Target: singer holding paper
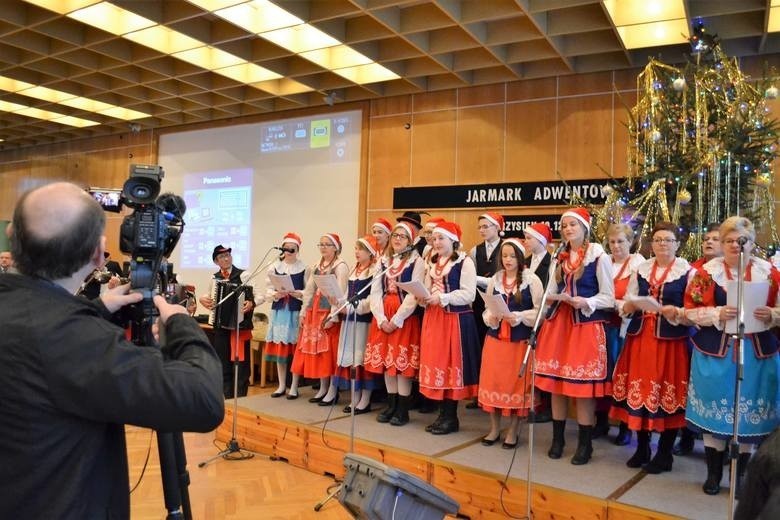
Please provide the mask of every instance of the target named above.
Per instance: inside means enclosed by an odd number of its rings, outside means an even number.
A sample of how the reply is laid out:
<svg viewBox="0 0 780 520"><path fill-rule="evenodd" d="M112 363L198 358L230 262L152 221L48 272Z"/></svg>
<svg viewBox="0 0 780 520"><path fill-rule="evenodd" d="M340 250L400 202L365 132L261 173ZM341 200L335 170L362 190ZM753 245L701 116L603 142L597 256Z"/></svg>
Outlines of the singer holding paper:
<svg viewBox="0 0 780 520"><path fill-rule="evenodd" d="M739 455L737 469L737 491L754 444L758 444L778 426L778 376L780 369L777 338L769 329L780 324L780 310L777 306L780 272L768 262L750 254L755 244L755 228L745 217L728 217L719 228L724 256L706 262L690 282L685 297L686 314L700 329L691 337L694 344L686 416L690 428L703 433L708 475L702 489L707 495L719 494L723 469L724 452L733 433L733 419L736 365L732 325L736 317L737 307L729 302L736 290L740 248L744 247L745 319L754 318L762 325L752 332L747 327L743 345L744 377L741 385L739 423ZM760 290L766 291L765 302L750 304L751 294Z"/></svg>
<svg viewBox="0 0 780 520"><path fill-rule="evenodd" d="M623 316L630 316L625 345L618 359L613 375L613 405L610 416L627 424L629 429L637 432L637 449L626 465L632 468L643 467L648 475L672 470L673 457L672 450L678 429L685 426L685 411L689 372L687 345L691 323L685 319L683 306L685 289L694 272L687 261L676 256L680 243L678 227L671 222L657 222L652 231L652 249L654 256L640 264L630 278L620 310ZM650 437L652 430L661 433L656 455L651 460ZM637 302L637 297L649 299L641 301L655 303L658 308L652 310Z"/></svg>
<svg viewBox="0 0 780 520"><path fill-rule="evenodd" d="M302 241L298 234L290 232L283 236L279 259L267 273L266 286L266 301L272 301L270 322L266 338L265 359L276 363L279 385L276 391L271 394L272 399L280 397L286 393L287 369L291 361L299 335L300 312L302 308L303 291L309 274L308 267L297 257ZM290 388L286 398L292 400L298 397L299 374L293 374Z"/></svg>
<svg viewBox="0 0 780 520"><path fill-rule="evenodd" d="M436 435L448 434L459 430L459 422L457 414L458 400L476 397L478 389L479 340L471 305L476 295L476 269L472 260L464 253L459 251L461 240L461 230L458 224L451 222L440 222L433 232L434 242L434 253L426 266L425 284L431 294L423 302L426 306L421 332L419 384L421 393L428 398L441 402L439 417L425 430Z"/></svg>
<svg viewBox="0 0 780 520"><path fill-rule="evenodd" d="M540 331L536 356L536 387L552 393L553 437L548 456L554 459L561 458L565 443L564 436L569 397L575 398L579 428L577 449L570 462L575 465L587 464L592 454L592 435L596 399L611 395L611 375L608 370L606 340L604 325L615 305L612 261L600 244L588 242L591 216L583 207L566 210L560 219L563 249L558 253L558 266L551 276L550 308Z"/></svg>
<svg viewBox="0 0 780 520"><path fill-rule="evenodd" d="M330 378L335 372L339 332L341 324L337 315L330 317L331 309L338 306L337 299L328 296L316 285L315 276L322 275L333 275L342 293L346 291L349 272L347 264L339 258L343 246L337 233L327 233L319 238L318 248L322 257L312 270L312 274L306 284L303 297L300 335L295 351L291 368L292 373L303 377L320 379L320 388L316 395L308 400L312 403L321 403L329 388Z"/></svg>
<svg viewBox="0 0 780 520"><path fill-rule="evenodd" d="M485 298L498 294L506 304L505 315L500 315L491 309L490 301L486 301L486 309L482 315L488 328L483 349L479 382L479 406L490 415L491 425L490 431L482 440L483 445L490 446L499 438L501 416L509 417L509 425L501 448L511 449L516 446L518 439L518 423L520 417L526 417L532 407L530 374L528 370L518 379L518 369L522 364L528 340L540 306L544 290L541 281L524 263L525 249L516 237L503 240L499 253L500 270L489 281Z"/></svg>
<svg viewBox="0 0 780 520"><path fill-rule="evenodd" d="M353 406L355 416L369 412L371 395L375 387L374 375L364 370L364 357L371 316L369 297L372 280L376 270L376 262L379 252L379 244L374 236L367 235L357 240L355 247L356 264L349 276L347 292L339 305L341 306L348 300L356 299L356 303L345 306L341 310L342 325L340 331L338 344L337 365L328 393L320 404L334 401L340 390L351 390L350 368L354 366L355 390L352 402L343 409L344 413L350 413Z"/></svg>
<svg viewBox="0 0 780 520"><path fill-rule="evenodd" d="M233 398L233 365L234 359L238 359L238 378L237 393L239 397L246 396L248 391L250 370L249 363L250 358L249 353L252 330L252 313L255 305L252 288L248 288L241 312L243 317L239 324L238 331L235 330L236 317L228 316L226 324L214 323L214 347L221 360L223 369L223 389L226 398ZM212 254L212 260L221 269L214 273L211 287L208 294L201 296L199 300L202 305L211 311L219 302L212 297L215 280L225 280L237 286L242 284L242 276L243 270L234 266L232 262L232 248L227 248L220 244L215 247ZM238 333L238 343L234 336Z"/></svg>
<svg viewBox="0 0 780 520"><path fill-rule="evenodd" d="M373 319L370 326L365 355L365 369L372 373L383 374L388 394L388 407L377 415L377 422L400 426L408 423L413 380L419 368L420 320L416 313L417 303L415 296L398 287L397 283L423 279L424 263L412 246L416 230L408 222L398 222L392 231L390 245L382 259L378 271L384 271L383 276L374 276L369 298Z"/></svg>

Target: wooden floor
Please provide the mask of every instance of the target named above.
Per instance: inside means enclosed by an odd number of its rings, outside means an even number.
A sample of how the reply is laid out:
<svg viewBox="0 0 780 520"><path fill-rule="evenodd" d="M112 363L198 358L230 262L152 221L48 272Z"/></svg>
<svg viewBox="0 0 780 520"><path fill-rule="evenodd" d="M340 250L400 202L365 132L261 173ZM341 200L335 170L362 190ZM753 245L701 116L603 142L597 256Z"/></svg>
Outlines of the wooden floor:
<svg viewBox="0 0 780 520"><path fill-rule="evenodd" d="M198 520L279 519L305 519L338 520L352 518L336 499L331 500L318 512L314 512L313 506L325 497L334 484L334 480L282 462L271 461L267 456L258 454L250 460L234 461L219 459L200 469L197 464L214 456L220 450L213 444L214 434L184 434L191 484L189 489L193 518ZM158 520L166 516L155 435L150 430L127 426L127 437L131 487L137 482L148 453L149 461L141 483L131 495L131 517L135 520ZM252 388L249 395L273 389L260 390Z"/></svg>

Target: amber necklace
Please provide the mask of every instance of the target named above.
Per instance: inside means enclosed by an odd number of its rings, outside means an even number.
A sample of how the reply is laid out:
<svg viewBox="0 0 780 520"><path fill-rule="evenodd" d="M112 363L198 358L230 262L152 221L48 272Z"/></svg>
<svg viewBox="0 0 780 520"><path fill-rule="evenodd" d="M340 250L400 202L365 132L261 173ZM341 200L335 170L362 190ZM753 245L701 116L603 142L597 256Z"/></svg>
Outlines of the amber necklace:
<svg viewBox="0 0 780 520"><path fill-rule="evenodd" d="M445 257L442 259L437 259L437 260L434 266L434 273L436 277L441 277L443 272L447 265L449 261L449 257ZM439 263L442 261L443 259L443 263Z"/></svg>
<svg viewBox="0 0 780 520"><path fill-rule="evenodd" d="M517 274L511 282L507 282L507 274L505 270L504 272L502 282L502 284L507 302L509 302L509 300L514 291L517 286Z"/></svg>
<svg viewBox="0 0 780 520"><path fill-rule="evenodd" d="M577 248L578 256L576 263L572 263L570 254L564 261L564 268L567 272L571 273L577 270L583 263L587 250L589 246L589 242Z"/></svg>
<svg viewBox="0 0 780 520"><path fill-rule="evenodd" d="M330 269L331 267L334 263L337 257L333 256L335 257L328 262L329 263L324 263L324 258L321 258L318 268L319 272L322 273Z"/></svg>
<svg viewBox="0 0 780 520"><path fill-rule="evenodd" d="M360 263L356 264L355 268L354 269L354 273L356 278L359 278L361 274L369 268L371 264L371 262L370 261L365 263L365 265L360 264Z"/></svg>
<svg viewBox="0 0 780 520"><path fill-rule="evenodd" d="M745 272L744 281L751 281L752 277L752 260L749 260ZM724 268L726 276L728 280L733 280L728 264L724 260Z"/></svg>
<svg viewBox="0 0 780 520"><path fill-rule="evenodd" d="M664 270L660 278L656 279L656 273L658 265L657 259L653 264L648 280L650 286L649 291L652 296L658 301L660 290L676 260L673 259Z"/></svg>
<svg viewBox="0 0 780 520"><path fill-rule="evenodd" d="M615 274L614 280L621 280L622 276L630 262L630 255L629 255L624 262L622 266L616 275Z"/></svg>
<svg viewBox="0 0 780 520"><path fill-rule="evenodd" d="M408 259L403 259L397 267L393 268L392 265L387 269L387 276L391 278L395 278L402 272L405 267L406 263Z"/></svg>

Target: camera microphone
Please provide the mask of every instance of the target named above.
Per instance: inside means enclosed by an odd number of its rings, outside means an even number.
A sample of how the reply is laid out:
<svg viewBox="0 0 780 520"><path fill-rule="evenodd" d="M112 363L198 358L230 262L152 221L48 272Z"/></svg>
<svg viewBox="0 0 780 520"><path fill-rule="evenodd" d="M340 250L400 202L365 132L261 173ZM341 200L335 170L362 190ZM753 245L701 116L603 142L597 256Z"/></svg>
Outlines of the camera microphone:
<svg viewBox="0 0 780 520"><path fill-rule="evenodd" d="M280 251L290 253L294 253L296 252L295 249L282 247L276 246L272 246L272 248Z"/></svg>
<svg viewBox="0 0 780 520"><path fill-rule="evenodd" d="M178 222L182 220L184 215L186 212L186 204L184 200L181 196L168 192L167 192L160 195L156 203L157 207L162 210L166 220Z"/></svg>

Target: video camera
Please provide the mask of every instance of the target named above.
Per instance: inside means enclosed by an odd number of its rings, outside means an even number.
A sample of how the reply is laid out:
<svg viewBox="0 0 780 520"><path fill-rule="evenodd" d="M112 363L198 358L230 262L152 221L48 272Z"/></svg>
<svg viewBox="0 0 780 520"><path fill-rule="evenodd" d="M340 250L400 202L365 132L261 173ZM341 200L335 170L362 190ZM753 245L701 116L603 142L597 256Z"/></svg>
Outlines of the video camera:
<svg viewBox="0 0 780 520"><path fill-rule="evenodd" d="M133 212L125 216L120 227L120 251L130 256L129 278L132 290L143 293L143 301L128 307L127 316L132 325L133 343L151 345L151 322L157 311L151 299L155 293L163 294L170 300L175 295L168 295L168 288L176 281L167 259L178 242L185 224L183 218L186 211L186 204L180 196L169 193L159 194L164 171L161 166L133 164L130 168L129 177L121 190L114 189L90 188L89 192L106 211L120 212L123 206L133 208Z"/></svg>

